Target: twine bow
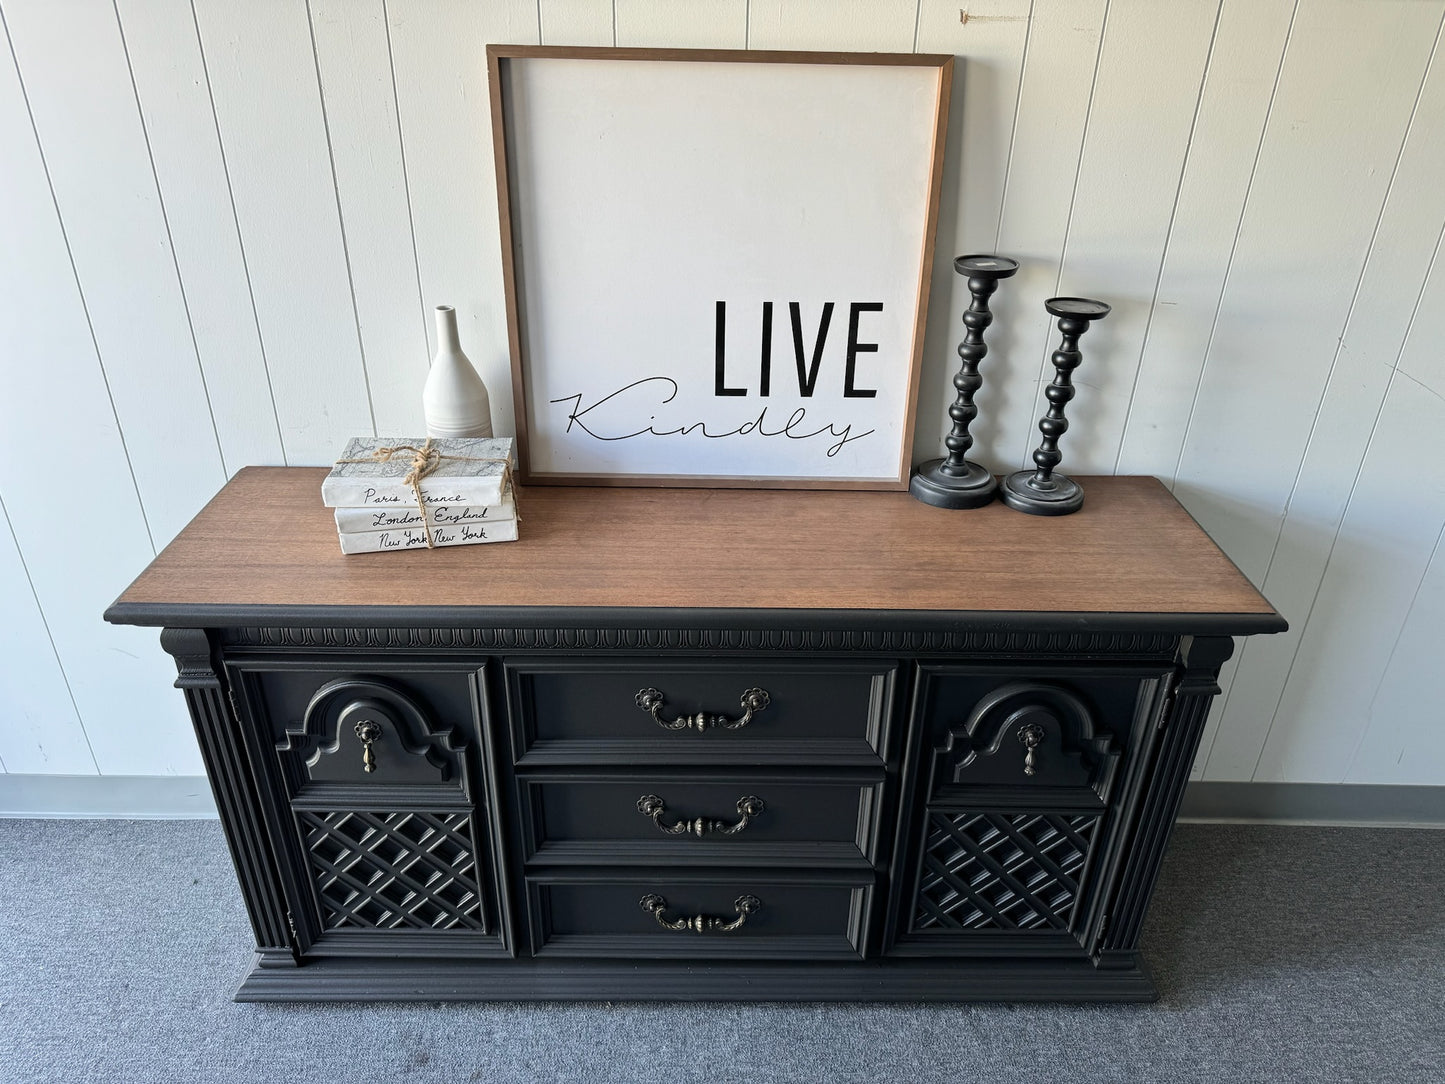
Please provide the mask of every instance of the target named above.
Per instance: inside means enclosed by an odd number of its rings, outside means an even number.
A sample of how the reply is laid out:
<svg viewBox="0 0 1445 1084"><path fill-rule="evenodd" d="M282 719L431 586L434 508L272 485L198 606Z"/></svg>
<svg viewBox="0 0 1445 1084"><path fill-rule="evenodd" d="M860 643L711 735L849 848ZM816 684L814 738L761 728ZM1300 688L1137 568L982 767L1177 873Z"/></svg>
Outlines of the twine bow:
<svg viewBox="0 0 1445 1084"><path fill-rule="evenodd" d="M503 464L501 492L505 494L510 483L511 469L510 459L505 457L476 457L445 454L433 446L433 439L428 437L423 446L403 445L380 447L368 457L352 459L340 459L337 463L357 463L388 462L401 453L411 453L413 457L408 472L402 479L403 483L411 487L416 500L428 550L435 547L420 482L438 468L444 460L484 462L499 462Z"/></svg>

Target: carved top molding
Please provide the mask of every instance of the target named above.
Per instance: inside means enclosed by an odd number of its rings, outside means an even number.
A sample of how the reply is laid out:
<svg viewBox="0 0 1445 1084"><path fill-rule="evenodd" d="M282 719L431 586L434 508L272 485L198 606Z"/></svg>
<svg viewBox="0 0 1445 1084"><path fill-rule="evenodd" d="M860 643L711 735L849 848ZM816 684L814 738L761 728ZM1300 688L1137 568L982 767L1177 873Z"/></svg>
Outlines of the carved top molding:
<svg viewBox="0 0 1445 1084"><path fill-rule="evenodd" d="M1180 640L1176 634L1157 633L994 631L941 631L790 629L467 628L433 627L401 628L328 628L244 627L225 630L226 643L243 646L399 650L617 651L664 650L909 653L1072 654L1172 657Z"/></svg>
<svg viewBox="0 0 1445 1084"><path fill-rule="evenodd" d="M179 628L164 628L161 632L160 641L163 650L175 658L179 674L174 684L177 689L219 688L219 680L212 664L210 641L205 631L201 629Z"/></svg>

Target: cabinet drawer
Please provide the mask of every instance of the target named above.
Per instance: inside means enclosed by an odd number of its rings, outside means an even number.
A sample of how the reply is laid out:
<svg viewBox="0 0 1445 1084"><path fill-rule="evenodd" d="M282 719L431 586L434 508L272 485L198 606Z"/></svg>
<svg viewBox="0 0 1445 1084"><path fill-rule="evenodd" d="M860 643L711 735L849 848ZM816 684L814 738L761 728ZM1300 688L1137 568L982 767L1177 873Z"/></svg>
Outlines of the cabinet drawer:
<svg viewBox="0 0 1445 1084"><path fill-rule="evenodd" d="M548 860L578 862L636 862L820 864L871 860L877 807L877 782L819 782L738 775L735 781L719 782L655 776L625 780L557 779L526 781L535 851Z"/></svg>
<svg viewBox="0 0 1445 1084"><path fill-rule="evenodd" d="M568 660L508 661L507 672L516 751L519 762L617 759L626 763L740 762L789 764L813 754L878 763L897 668L893 663L792 661L744 659L705 663L657 659L604 661Z"/></svg>
<svg viewBox="0 0 1445 1084"><path fill-rule="evenodd" d="M741 873L688 881L677 877L645 879L631 878L599 883L530 883L533 907L540 934L538 955L619 956L634 958L712 958L721 957L818 958L858 956L872 883L799 883Z"/></svg>

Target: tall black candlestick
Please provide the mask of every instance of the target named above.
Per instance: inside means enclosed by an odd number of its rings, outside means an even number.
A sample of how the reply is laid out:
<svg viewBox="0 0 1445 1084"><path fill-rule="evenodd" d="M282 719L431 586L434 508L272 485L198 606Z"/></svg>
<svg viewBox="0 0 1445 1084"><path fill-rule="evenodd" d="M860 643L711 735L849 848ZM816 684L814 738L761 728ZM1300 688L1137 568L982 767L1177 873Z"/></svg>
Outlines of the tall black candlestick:
<svg viewBox="0 0 1445 1084"><path fill-rule="evenodd" d="M968 430L978 411L973 399L983 382L977 368L988 351L982 335L994 319L988 303L1000 280L1011 277L1018 269L1017 262L1006 257L990 255L958 256L954 262L955 272L967 276L972 302L962 318L966 328L965 336L957 349L961 362L960 370L952 379L958 395L948 411L954 425L944 442L949 452L947 457L926 462L916 470L910 482L910 491L917 499L939 507L958 509L979 507L993 501L998 483L986 468L965 458L974 441Z"/></svg>
<svg viewBox="0 0 1445 1084"><path fill-rule="evenodd" d="M1045 305L1047 311L1057 317L1062 340L1051 359L1056 371L1055 380L1044 390L1050 406L1038 425L1044 438L1033 456L1038 469L1020 471L1004 477L1000 489L1000 498L1012 509L1036 515L1062 515L1077 511L1083 504L1083 490L1075 481L1054 471L1063 457L1057 444L1069 426L1064 414L1065 407L1076 393L1069 376L1083 358L1076 345L1092 321L1104 318L1111 310L1111 305L1095 300L1070 297L1048 299Z"/></svg>

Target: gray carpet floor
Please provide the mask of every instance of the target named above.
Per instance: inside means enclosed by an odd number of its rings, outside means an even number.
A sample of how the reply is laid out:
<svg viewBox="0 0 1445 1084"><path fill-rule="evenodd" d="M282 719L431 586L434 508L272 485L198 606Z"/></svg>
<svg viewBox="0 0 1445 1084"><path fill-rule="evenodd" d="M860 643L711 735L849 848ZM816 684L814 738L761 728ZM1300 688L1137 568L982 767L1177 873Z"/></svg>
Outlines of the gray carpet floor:
<svg viewBox="0 0 1445 1084"><path fill-rule="evenodd" d="M0 821L0 1081L210 1082L633 1081L649 1084L881 1081L1445 1081L1445 831L1185 825L1177 830L1143 942L1163 997L1154 1005L652 1005L646 1004L240 1005L229 999L250 961L248 927L216 822Z"/></svg>

